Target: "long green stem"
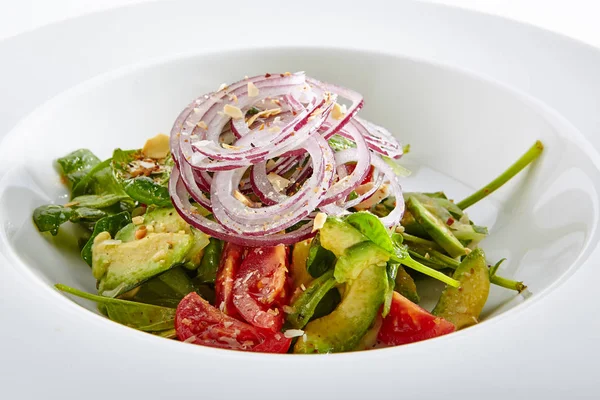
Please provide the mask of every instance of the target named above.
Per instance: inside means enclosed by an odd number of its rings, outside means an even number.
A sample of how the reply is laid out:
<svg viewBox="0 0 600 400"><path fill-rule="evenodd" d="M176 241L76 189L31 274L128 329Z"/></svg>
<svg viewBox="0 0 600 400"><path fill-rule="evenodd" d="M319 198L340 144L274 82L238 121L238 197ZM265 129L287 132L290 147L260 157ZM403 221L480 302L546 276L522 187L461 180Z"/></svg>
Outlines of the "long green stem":
<svg viewBox="0 0 600 400"><path fill-rule="evenodd" d="M496 285L509 289L515 290L520 293L528 287L521 281L516 281L505 278L496 275L490 276L490 282Z"/></svg>
<svg viewBox="0 0 600 400"><path fill-rule="evenodd" d="M419 245L429 249L437 248L435 249L441 249L441 247L436 243L432 241L415 236L405 232L403 233L402 234L403 240L407 242L414 243L415 245Z"/></svg>
<svg viewBox="0 0 600 400"><path fill-rule="evenodd" d="M426 266L414 260L408 256L404 258L400 258L393 256L390 258L395 262L400 263L410 268L427 275L431 277L439 280L453 287L457 288L460 286L460 282L446 275L441 272L434 269Z"/></svg>
<svg viewBox="0 0 600 400"><path fill-rule="evenodd" d="M542 153L544 146L539 140L512 165L495 179L482 188L458 203L457 206L463 210L464 210L492 193L503 185L538 157Z"/></svg>

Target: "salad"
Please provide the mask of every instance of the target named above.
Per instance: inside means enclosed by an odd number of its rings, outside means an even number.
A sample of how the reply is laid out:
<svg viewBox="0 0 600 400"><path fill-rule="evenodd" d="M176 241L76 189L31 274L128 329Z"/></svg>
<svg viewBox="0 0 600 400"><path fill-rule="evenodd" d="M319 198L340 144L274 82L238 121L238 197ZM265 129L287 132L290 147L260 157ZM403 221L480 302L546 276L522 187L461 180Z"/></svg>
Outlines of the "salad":
<svg viewBox="0 0 600 400"><path fill-rule="evenodd" d="M111 320L148 333L193 344L243 351L279 353L332 353L401 345L444 335L477 324L492 283L521 293L527 286L497 274L502 260L493 260L490 266L480 245L489 230L471 221L465 210L492 193L538 157L544 148L539 141L501 175L465 199L454 203L443 191L432 193L403 192L400 183L410 172L397 162L409 149L400 145L389 131L356 115L364 104L361 94L296 73L285 73L247 78L197 98L183 110L174 123L170 136L158 134L138 149L124 150L117 148L109 159L101 160L88 149L78 149L57 160L56 166L70 194L70 201L62 205L42 205L33 211L33 220L39 231L56 235L63 224L70 223L77 229L82 257L97 283L97 293L88 293L57 283L56 289L97 303L100 312ZM419 283L433 279L446 284L432 311L420 307Z"/></svg>

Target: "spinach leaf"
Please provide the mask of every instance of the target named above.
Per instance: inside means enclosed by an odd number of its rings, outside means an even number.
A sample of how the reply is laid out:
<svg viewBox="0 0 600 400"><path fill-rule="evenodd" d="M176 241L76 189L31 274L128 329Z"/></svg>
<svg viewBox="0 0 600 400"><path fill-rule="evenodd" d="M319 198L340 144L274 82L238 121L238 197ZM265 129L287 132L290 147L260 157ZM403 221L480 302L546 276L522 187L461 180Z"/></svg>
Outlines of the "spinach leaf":
<svg viewBox="0 0 600 400"><path fill-rule="evenodd" d="M331 270L322 275L310 283L306 290L301 293L291 305L293 312L288 314L287 319L291 326L297 329L301 329L306 325L316 312L316 310L327 294L334 289L337 283L334 277L334 272ZM332 301L330 298L320 309L320 313L326 312L331 305Z"/></svg>
<svg viewBox="0 0 600 400"><path fill-rule="evenodd" d="M86 207L82 207L80 208L73 208L73 214L70 219L70 222L93 222L105 217L107 214L106 210L99 209Z"/></svg>
<svg viewBox="0 0 600 400"><path fill-rule="evenodd" d="M133 201L127 194L115 179L112 173L111 163L111 159L107 159L96 166L86 174L72 190L72 199L85 195L114 195L121 198L120 203L124 209L132 209L134 205Z"/></svg>
<svg viewBox="0 0 600 400"><path fill-rule="evenodd" d="M134 295L133 300L144 303L167 307L177 307L181 299L190 293L197 290L191 280L181 267L176 267L160 275L149 280L140 286L136 294Z"/></svg>
<svg viewBox="0 0 600 400"><path fill-rule="evenodd" d="M334 253L321 246L320 241L320 233L317 234L310 243L309 254L306 263L306 267L309 274L315 278L321 277L324 273L333 268L336 260Z"/></svg>
<svg viewBox="0 0 600 400"><path fill-rule="evenodd" d="M68 204L70 206L95 208L96 209L105 208L111 206L129 198L126 194L108 193L101 195L84 195L73 198Z"/></svg>
<svg viewBox="0 0 600 400"><path fill-rule="evenodd" d="M44 205L35 209L33 215L33 219L40 232L50 231L52 235L57 235L60 225L68 221L75 223L81 223L93 225L96 222L112 214L121 212L119 201L128 199L128 196L110 195L85 195L77 197L72 201L63 206L59 205Z"/></svg>
<svg viewBox="0 0 600 400"><path fill-rule="evenodd" d="M86 149L78 149L56 160L61 174L65 182L70 190L94 167L102 161L90 151Z"/></svg>
<svg viewBox="0 0 600 400"><path fill-rule="evenodd" d="M395 250L392 240L388 231L377 217L374 214L364 211L352 213L344 220L351 225L371 241L389 253L394 254Z"/></svg>
<svg viewBox="0 0 600 400"><path fill-rule="evenodd" d="M214 283L216 279L216 275L220 262L224 242L218 239L211 237L208 244L204 250L204 253L198 269L197 276L198 280L204 283Z"/></svg>
<svg viewBox="0 0 600 400"><path fill-rule="evenodd" d="M168 182L173 165L173 161L170 155L165 158L160 160L147 158L140 150L126 150L116 149L113 153L111 165L114 176L119 183L130 197L139 202L144 204L162 206L170 206L171 202L168 187Z"/></svg>
<svg viewBox="0 0 600 400"><path fill-rule="evenodd" d="M131 217L129 213L125 211L114 215L107 216L101 219L95 224L93 232L81 252L81 256L90 267L92 266L92 248L95 237L100 233L106 231L110 233L111 237L115 237L116 233L123 227L127 225L131 222Z"/></svg>
<svg viewBox="0 0 600 400"><path fill-rule="evenodd" d="M33 220L40 232L49 232L54 236L58 234L59 226L70 220L73 215L73 211L72 209L57 205L45 205L35 208L33 215Z"/></svg>
<svg viewBox="0 0 600 400"><path fill-rule="evenodd" d="M332 149L332 150L336 152L356 147L356 145L353 141L342 136L338 134L334 134L328 141L329 145Z"/></svg>
<svg viewBox="0 0 600 400"><path fill-rule="evenodd" d="M96 302L109 319L122 324L142 331L153 332L163 331L173 329L176 309L158 306L118 299L105 297L84 292L61 284L55 285L58 290L89 300Z"/></svg>

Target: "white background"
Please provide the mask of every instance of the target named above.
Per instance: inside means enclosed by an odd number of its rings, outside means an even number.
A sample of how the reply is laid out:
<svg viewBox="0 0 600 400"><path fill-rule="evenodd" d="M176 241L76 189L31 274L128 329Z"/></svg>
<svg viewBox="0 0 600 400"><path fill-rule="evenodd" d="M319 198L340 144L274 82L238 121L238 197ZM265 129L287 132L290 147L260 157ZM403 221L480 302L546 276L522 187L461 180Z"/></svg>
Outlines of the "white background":
<svg viewBox="0 0 600 400"><path fill-rule="evenodd" d="M600 0L427 0L430 2L462 7L502 16L531 24L558 32L586 42L600 48L600 24L598 20L600 8ZM142 2L149 0L0 0L0 39L6 38L51 23L84 14ZM221 0L197 0L201 1L223 1ZM223 0L224 10L227 3ZM342 4L344 0L336 0Z"/></svg>

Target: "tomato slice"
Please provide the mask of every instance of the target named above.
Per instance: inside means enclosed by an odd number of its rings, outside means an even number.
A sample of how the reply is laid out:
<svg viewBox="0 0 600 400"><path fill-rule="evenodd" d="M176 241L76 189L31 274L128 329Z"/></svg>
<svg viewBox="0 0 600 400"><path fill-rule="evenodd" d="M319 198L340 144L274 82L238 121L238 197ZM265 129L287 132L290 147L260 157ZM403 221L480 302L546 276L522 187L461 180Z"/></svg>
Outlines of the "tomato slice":
<svg viewBox="0 0 600 400"><path fill-rule="evenodd" d="M219 267L217 271L215 283L215 304L219 309L229 315L234 316L238 316L237 310L234 306L232 301L233 297L233 291L234 279L241 264L245 249L244 247L230 243L225 243L221 256Z"/></svg>
<svg viewBox="0 0 600 400"><path fill-rule="evenodd" d="M404 297L398 293L394 291L390 311L384 320L378 335L378 340L384 344L389 345L399 345L411 343L447 334L456 331L455 326L451 323L439 317L434 316L419 306Z"/></svg>
<svg viewBox="0 0 600 400"><path fill-rule="evenodd" d="M257 327L279 332L283 324L284 320L283 312L280 306L286 302L287 292L286 288L289 252L287 247L283 245L271 247L250 248L237 273L233 288L233 303L241 316L249 323Z"/></svg>
<svg viewBox="0 0 600 400"><path fill-rule="evenodd" d="M361 185L372 181L374 169L375 168L371 165L365 177L361 183ZM345 166L347 174L352 174L352 173L356 167L356 163L349 163L345 165Z"/></svg>
<svg viewBox="0 0 600 400"><path fill-rule="evenodd" d="M182 341L212 347L244 351L275 353L286 353L291 345L291 339L286 338L282 333L258 328L227 315L207 302L196 293L192 291L182 299L176 310L175 325L177 336Z"/></svg>

